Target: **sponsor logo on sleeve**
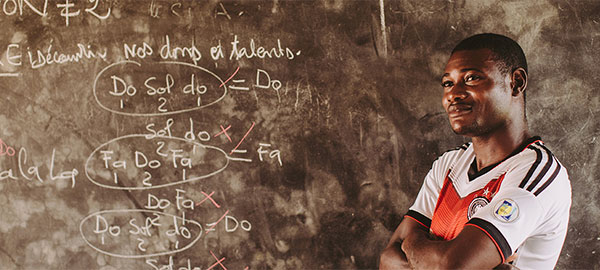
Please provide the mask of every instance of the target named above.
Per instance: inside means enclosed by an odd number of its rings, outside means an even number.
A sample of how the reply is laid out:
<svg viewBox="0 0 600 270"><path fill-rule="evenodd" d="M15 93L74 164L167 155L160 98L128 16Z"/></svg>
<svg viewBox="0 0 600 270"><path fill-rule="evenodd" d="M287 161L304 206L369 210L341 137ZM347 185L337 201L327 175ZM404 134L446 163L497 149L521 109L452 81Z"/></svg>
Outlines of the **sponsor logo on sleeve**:
<svg viewBox="0 0 600 270"><path fill-rule="evenodd" d="M511 222L517 219L519 215L519 209L517 204L513 200L507 199L502 199L496 206L494 212L495 217L504 222Z"/></svg>

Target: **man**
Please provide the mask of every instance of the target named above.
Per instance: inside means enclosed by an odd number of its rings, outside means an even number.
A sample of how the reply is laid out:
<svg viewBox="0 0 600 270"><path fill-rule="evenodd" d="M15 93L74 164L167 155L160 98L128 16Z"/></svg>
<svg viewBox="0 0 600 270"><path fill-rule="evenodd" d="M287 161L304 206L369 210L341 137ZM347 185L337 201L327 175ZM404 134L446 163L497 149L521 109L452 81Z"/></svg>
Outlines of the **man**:
<svg viewBox="0 0 600 270"><path fill-rule="evenodd" d="M443 96L442 103L447 113L451 127L456 134L470 137L472 142L445 153L434 162L414 203L394 233L388 245L381 255L379 269L399 269L406 268L429 269L489 269L499 266L513 266L519 269L551 269L555 266L566 235L571 201L571 189L567 171L538 137L531 137L528 130L525 109L525 91L528 79L526 59L520 46L510 38L494 34L479 34L461 41L452 52L442 77Z"/></svg>

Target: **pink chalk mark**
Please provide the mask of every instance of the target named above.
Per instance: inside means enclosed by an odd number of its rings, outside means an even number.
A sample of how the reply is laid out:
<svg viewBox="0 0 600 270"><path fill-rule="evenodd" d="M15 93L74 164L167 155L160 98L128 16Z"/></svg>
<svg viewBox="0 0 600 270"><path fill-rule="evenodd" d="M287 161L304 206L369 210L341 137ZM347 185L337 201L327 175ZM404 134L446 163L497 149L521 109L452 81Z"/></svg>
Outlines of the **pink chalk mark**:
<svg viewBox="0 0 600 270"><path fill-rule="evenodd" d="M231 150L230 155L233 154L233 153L241 144L248 135L255 125L255 122L253 122L251 126L247 132L241 140L236 146L235 148Z"/></svg>
<svg viewBox="0 0 600 270"><path fill-rule="evenodd" d="M211 270L214 267L218 265L221 266L222 269L227 270L227 269L222 263L226 258L224 257L220 259L219 260L211 250L210 252L211 254L214 259L218 261L216 262L208 268L207 269L207 270Z"/></svg>
<svg viewBox="0 0 600 270"><path fill-rule="evenodd" d="M232 142L231 138L230 137L227 133L227 130L231 128L231 126L230 124L227 128L223 128L223 127L224 126L220 125L222 131L214 135L213 137L216 137L222 134L223 134L227 137L230 142Z"/></svg>
<svg viewBox="0 0 600 270"><path fill-rule="evenodd" d="M218 87L222 87L224 85L236 75L239 70L240 67L238 66L234 73L225 81Z"/></svg>
<svg viewBox="0 0 600 270"><path fill-rule="evenodd" d="M10 156L14 156L15 154L15 150L14 148L9 146L1 139L0 140L0 156L6 155Z"/></svg>
<svg viewBox="0 0 600 270"><path fill-rule="evenodd" d="M218 208L220 208L220 205L211 197L214 193L214 191L209 194L204 193L206 192L201 192L206 198L196 204L197 207L207 200L210 200L213 204L214 205Z"/></svg>
<svg viewBox="0 0 600 270"><path fill-rule="evenodd" d="M227 210L224 215L215 222L211 227L206 230L206 234L207 234L213 229L217 226L217 224L223 220L227 214L228 214L229 210Z"/></svg>

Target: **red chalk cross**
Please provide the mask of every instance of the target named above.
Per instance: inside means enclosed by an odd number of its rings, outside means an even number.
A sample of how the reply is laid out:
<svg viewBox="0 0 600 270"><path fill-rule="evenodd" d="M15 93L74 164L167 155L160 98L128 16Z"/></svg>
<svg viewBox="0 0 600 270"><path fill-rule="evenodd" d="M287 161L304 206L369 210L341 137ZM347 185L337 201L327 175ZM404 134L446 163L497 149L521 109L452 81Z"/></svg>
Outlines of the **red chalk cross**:
<svg viewBox="0 0 600 270"><path fill-rule="evenodd" d="M209 194L204 193L203 191L201 192L206 198L201 201L195 204L197 205L195 206L199 206L200 205L207 200L210 200L215 207L220 208L220 206L212 197L212 196L214 193L214 191Z"/></svg>
<svg viewBox="0 0 600 270"><path fill-rule="evenodd" d="M227 128L223 128L223 127L221 124L220 127L222 131L214 135L213 137L216 137L222 134L224 134L231 143L232 141L230 137L227 132L227 130L231 128L231 126L230 124Z"/></svg>

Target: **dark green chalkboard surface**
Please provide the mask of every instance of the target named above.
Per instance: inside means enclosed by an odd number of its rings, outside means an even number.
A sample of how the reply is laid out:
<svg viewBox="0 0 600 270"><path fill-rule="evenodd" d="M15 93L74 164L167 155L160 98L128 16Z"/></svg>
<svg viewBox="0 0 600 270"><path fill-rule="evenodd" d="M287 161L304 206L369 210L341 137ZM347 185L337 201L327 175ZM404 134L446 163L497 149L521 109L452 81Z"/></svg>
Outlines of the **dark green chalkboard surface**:
<svg viewBox="0 0 600 270"><path fill-rule="evenodd" d="M573 183L573 205L569 232L558 268L589 268L600 260L598 186L600 93L597 88L600 41L600 4L595 1L389 1L324 1L112 0L1 0L0 13L0 269L377 269L379 253L413 201L432 162L438 155L468 140L451 133L442 109L439 79L452 46L464 37L481 32L496 32L514 37L524 48L531 64L527 106L531 129L541 136L568 169Z"/></svg>

